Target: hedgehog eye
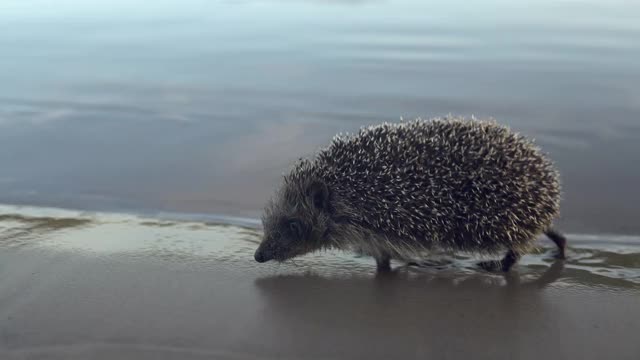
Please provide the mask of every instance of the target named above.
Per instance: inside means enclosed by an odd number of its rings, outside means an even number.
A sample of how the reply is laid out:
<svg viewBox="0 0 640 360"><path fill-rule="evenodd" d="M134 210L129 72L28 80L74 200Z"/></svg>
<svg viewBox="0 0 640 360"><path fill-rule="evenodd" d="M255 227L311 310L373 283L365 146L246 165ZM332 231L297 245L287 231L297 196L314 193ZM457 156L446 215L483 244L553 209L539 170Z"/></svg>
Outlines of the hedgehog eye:
<svg viewBox="0 0 640 360"><path fill-rule="evenodd" d="M291 233L298 237L302 237L302 227L299 221L293 220L289 222L289 228L291 232Z"/></svg>

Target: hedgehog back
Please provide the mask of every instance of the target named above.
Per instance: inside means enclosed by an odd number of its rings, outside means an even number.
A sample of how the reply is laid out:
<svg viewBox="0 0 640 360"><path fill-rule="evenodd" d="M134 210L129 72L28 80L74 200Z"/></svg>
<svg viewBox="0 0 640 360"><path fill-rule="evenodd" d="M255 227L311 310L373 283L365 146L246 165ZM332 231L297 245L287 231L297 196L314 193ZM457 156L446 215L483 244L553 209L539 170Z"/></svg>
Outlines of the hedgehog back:
<svg viewBox="0 0 640 360"><path fill-rule="evenodd" d="M329 146L319 152L309 169L328 184L335 199L351 209L349 221L408 247L441 248L492 253L505 248L525 248L537 234L546 229L558 214L560 192L558 175L552 164L533 143L497 123L472 120L444 119L379 125L363 129L355 135L335 137Z"/></svg>

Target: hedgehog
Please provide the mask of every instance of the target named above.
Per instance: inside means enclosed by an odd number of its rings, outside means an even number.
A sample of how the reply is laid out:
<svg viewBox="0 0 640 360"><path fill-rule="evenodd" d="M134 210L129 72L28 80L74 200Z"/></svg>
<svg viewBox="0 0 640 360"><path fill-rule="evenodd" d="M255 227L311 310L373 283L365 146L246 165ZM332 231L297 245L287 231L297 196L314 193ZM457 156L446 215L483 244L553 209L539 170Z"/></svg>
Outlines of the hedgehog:
<svg viewBox="0 0 640 360"><path fill-rule="evenodd" d="M427 120L420 119L363 127L356 134L336 135L328 146L321 149L311 159L299 159L283 180L281 187L266 205L262 218L264 236L254 255L255 260L260 263L272 260L280 262L311 252L324 249L342 249L373 257L380 272L389 271L391 259L410 263L439 251L468 253L494 257L506 253L501 260L482 261L477 264L488 271L509 271L522 255L531 249L536 238L544 232L558 247L557 257L565 257L566 237L552 227L552 222L558 216L561 192L559 174L551 160L529 139L492 120L447 117Z"/></svg>

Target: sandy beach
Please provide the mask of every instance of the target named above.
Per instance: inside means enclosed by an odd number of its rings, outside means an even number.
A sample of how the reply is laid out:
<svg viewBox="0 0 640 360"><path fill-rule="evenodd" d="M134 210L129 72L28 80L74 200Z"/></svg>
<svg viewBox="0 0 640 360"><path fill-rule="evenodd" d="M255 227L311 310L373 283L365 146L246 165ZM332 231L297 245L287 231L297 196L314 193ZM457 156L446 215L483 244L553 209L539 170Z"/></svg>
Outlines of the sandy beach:
<svg viewBox="0 0 640 360"><path fill-rule="evenodd" d="M376 277L372 260L334 252L310 255L286 264L256 264L251 257L260 233L250 228L192 222L150 219L118 214L93 214L47 209L4 207L0 225L0 359L334 359L349 358L462 359L636 359L640 351L637 335L640 331L640 242L631 237L610 239L605 250L598 246L599 240L574 235L568 261L554 261L552 248L542 240L540 252L526 256L515 272L505 276L486 273L473 268L474 259L463 257L439 260L419 268L396 264L394 273Z"/></svg>

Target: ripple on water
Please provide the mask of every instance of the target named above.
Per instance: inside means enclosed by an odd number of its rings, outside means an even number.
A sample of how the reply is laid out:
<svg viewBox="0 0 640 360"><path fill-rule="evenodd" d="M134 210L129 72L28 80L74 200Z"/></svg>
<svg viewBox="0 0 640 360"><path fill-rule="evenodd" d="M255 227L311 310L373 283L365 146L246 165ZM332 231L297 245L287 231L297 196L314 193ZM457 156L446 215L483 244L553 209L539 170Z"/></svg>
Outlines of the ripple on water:
<svg viewBox="0 0 640 360"><path fill-rule="evenodd" d="M119 256L149 260L156 260L188 266L218 266L222 264L233 264L232 269L272 274L298 274L311 272L331 276L371 276L375 263L369 258L339 251L327 251L310 254L285 263L258 265L253 262L253 253L261 239L261 232L256 229L223 224L209 224L202 222L137 217L133 215L88 213L60 210L1 206L0 219L0 251L27 247L81 253L87 256ZM637 237L568 235L571 246L567 260L562 263L562 274L556 284L589 286L640 287L640 242ZM502 281L502 277L481 272L474 266L478 258L462 255L440 255L421 263L420 267L408 267L403 264L396 264L396 270L412 276L433 277L457 277L460 281L469 276L483 276L490 281ZM535 278L557 263L554 258L554 250L541 240L539 249L524 257L517 269L522 279Z"/></svg>

